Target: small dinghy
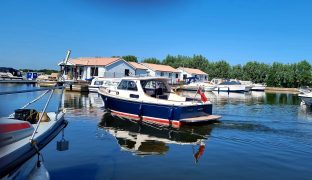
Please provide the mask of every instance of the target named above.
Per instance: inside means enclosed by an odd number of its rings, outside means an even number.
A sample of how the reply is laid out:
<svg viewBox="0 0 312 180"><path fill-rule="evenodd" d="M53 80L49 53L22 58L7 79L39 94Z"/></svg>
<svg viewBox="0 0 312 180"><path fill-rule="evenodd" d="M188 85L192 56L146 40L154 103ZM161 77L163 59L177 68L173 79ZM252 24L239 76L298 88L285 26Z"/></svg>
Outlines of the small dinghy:
<svg viewBox="0 0 312 180"><path fill-rule="evenodd" d="M21 108L16 110L13 114L8 117L0 118L0 178L7 177L11 175L9 174L17 169L25 162L36 154L39 154L39 151L46 145L67 125L67 121L64 118L64 112L59 109L57 112L46 112L46 109L54 92L55 89L64 88L62 87L56 87L45 91L42 95L32 101ZM50 95L41 113L34 109L26 109L26 107L35 102L49 92L50 92ZM15 92L16 93L20 93L23 91Z"/></svg>

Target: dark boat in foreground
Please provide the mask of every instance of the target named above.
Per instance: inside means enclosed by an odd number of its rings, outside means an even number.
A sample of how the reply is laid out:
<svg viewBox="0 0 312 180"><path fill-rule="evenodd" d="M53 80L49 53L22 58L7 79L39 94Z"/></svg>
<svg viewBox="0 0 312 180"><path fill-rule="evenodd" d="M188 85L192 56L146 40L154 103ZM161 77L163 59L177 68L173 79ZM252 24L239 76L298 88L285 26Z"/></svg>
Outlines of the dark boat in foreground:
<svg viewBox="0 0 312 180"><path fill-rule="evenodd" d="M121 81L116 89L100 89L99 91L105 104L105 108L111 111L115 115L128 118L155 124L166 126L179 127L186 124L199 124L216 122L221 116L212 115L212 104L199 89L198 94L202 96L202 100L193 99L180 96L173 92L168 84L169 79L157 77L127 77L121 79Z"/></svg>

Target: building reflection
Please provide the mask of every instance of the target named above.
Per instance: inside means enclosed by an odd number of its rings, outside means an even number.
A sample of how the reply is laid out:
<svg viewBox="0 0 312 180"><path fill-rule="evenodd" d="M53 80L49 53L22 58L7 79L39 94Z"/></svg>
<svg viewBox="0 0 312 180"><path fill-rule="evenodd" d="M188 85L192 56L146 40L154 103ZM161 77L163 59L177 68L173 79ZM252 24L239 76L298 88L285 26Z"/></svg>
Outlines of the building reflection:
<svg viewBox="0 0 312 180"><path fill-rule="evenodd" d="M132 152L134 155L138 155L142 156L147 155L161 155L166 154L169 150L169 144L188 145L194 146L194 150L193 155L195 159L195 162L197 162L204 152L205 148L205 141L210 134L212 130L212 125L198 126L185 126L179 129L173 129L142 123L140 123L125 119L113 116L109 113L105 113L102 118L98 126L103 129L107 132L115 137L118 143L123 150Z"/></svg>
<svg viewBox="0 0 312 180"><path fill-rule="evenodd" d="M68 92L66 91L63 96L62 99L62 103L61 107L66 109L68 113L68 114L73 115L93 116L100 117L103 115L103 109L100 108L104 106L104 104L102 98L96 93L86 93L86 94L75 92Z"/></svg>

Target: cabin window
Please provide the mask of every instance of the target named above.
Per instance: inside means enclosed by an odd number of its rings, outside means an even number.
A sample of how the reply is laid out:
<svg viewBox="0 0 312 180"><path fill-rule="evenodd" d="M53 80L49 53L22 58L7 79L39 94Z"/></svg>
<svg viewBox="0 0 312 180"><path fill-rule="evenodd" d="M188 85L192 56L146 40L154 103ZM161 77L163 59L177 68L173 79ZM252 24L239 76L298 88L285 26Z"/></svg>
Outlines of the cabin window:
<svg viewBox="0 0 312 180"><path fill-rule="evenodd" d="M161 71L160 76L164 76L164 72L162 72Z"/></svg>
<svg viewBox="0 0 312 180"><path fill-rule="evenodd" d="M103 81L96 81L95 80L94 85L103 85Z"/></svg>
<svg viewBox="0 0 312 180"><path fill-rule="evenodd" d="M187 74L183 74L183 78L184 80L187 79Z"/></svg>
<svg viewBox="0 0 312 180"><path fill-rule="evenodd" d="M137 91L137 87L135 82L134 81L122 80L119 84L117 88L118 89L122 90L126 90Z"/></svg>
<svg viewBox="0 0 312 180"><path fill-rule="evenodd" d="M98 67L91 67L90 76L98 76Z"/></svg>
<svg viewBox="0 0 312 180"><path fill-rule="evenodd" d="M178 78L179 74L178 76L177 72L175 77Z"/></svg>
<svg viewBox="0 0 312 180"><path fill-rule="evenodd" d="M162 89L163 92L169 92L164 82L160 81L150 80L148 81L142 80L141 83L143 90L146 92L150 90L154 90L155 91L157 89Z"/></svg>

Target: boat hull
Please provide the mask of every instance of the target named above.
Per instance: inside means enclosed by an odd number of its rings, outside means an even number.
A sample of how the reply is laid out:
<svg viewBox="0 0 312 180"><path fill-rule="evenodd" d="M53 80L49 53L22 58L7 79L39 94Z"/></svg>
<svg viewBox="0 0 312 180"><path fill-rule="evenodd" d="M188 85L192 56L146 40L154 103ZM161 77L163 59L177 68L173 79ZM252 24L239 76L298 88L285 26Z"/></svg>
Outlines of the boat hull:
<svg viewBox="0 0 312 180"><path fill-rule="evenodd" d="M160 104L151 103L135 101L121 99L103 94L101 94L103 100L105 105L105 108L110 110L113 115L124 117L136 120L142 120L149 123L161 125L166 126L179 127L182 125L189 123L185 120L195 117L204 117L208 116L212 114L212 104L202 104L198 105L198 104L191 106L176 106ZM205 120L200 121L200 123L207 122L212 122L212 119ZM194 122L189 121L193 124ZM215 119L214 120L218 119L219 117Z"/></svg>
<svg viewBox="0 0 312 180"><path fill-rule="evenodd" d="M245 86L219 86L215 88L214 91L223 92L229 92L244 93L246 91Z"/></svg>
<svg viewBox="0 0 312 180"><path fill-rule="evenodd" d="M13 171L20 166L37 153L34 147L33 147L30 143L30 142L25 144L18 149L7 155L1 158L0 159L0 170L1 168L0 174L0 178L1 178L6 175ZM61 117L49 130L45 132L40 136L34 139L36 140L38 149L40 150L44 147L56 136L57 136L60 131L67 125L67 121L63 119L65 117Z"/></svg>
<svg viewBox="0 0 312 180"><path fill-rule="evenodd" d="M312 106L312 97L310 97L300 96L301 100L306 104L304 105L311 106Z"/></svg>

